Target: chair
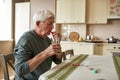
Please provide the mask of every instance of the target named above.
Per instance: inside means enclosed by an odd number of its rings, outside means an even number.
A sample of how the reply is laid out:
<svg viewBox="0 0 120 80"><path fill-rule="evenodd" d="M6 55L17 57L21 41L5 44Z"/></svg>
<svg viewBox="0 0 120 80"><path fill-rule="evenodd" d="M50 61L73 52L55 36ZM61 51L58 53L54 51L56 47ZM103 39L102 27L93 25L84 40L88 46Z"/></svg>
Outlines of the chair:
<svg viewBox="0 0 120 80"><path fill-rule="evenodd" d="M61 53L63 53L63 60L64 62L67 58L67 55L70 55L70 57L74 56L74 52L73 49L68 49L70 50L67 50Z"/></svg>
<svg viewBox="0 0 120 80"><path fill-rule="evenodd" d="M13 70L15 70L13 64L14 60L14 56L12 52L11 54L0 54L0 60L1 64L4 74L4 79L6 80L10 80L10 76L8 68L9 69L8 67L10 66ZM8 66L8 64L9 64L9 65Z"/></svg>

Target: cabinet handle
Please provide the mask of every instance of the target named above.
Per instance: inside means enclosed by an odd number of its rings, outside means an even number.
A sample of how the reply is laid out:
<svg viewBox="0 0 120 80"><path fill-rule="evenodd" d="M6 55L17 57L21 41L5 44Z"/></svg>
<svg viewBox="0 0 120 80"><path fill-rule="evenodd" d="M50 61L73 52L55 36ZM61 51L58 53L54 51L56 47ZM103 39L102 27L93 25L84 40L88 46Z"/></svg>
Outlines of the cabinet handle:
<svg viewBox="0 0 120 80"><path fill-rule="evenodd" d="M113 48L116 49L116 47Z"/></svg>
<svg viewBox="0 0 120 80"><path fill-rule="evenodd" d="M101 45L96 45L99 46Z"/></svg>
<svg viewBox="0 0 120 80"><path fill-rule="evenodd" d="M120 47L117 48L120 49Z"/></svg>

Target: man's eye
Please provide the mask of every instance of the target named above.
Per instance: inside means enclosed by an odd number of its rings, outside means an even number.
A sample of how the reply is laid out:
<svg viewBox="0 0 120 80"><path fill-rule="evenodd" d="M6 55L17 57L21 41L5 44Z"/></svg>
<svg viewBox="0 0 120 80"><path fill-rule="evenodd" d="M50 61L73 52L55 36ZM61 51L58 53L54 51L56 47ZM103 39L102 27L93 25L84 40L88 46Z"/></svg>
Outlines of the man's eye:
<svg viewBox="0 0 120 80"><path fill-rule="evenodd" d="M53 25L53 23L51 22L49 23L46 24L48 25Z"/></svg>
<svg viewBox="0 0 120 80"><path fill-rule="evenodd" d="M47 25L51 25L51 23L47 23Z"/></svg>

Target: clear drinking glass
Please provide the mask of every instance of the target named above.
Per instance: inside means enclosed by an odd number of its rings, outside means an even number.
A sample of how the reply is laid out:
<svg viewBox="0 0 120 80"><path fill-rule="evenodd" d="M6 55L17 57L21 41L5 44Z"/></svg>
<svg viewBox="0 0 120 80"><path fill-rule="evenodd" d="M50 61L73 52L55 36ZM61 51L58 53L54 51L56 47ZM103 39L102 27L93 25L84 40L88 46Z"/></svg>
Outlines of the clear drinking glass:
<svg viewBox="0 0 120 80"><path fill-rule="evenodd" d="M53 42L59 44L60 44L60 39L57 35L55 38L53 36ZM52 36L55 32L51 32Z"/></svg>
<svg viewBox="0 0 120 80"><path fill-rule="evenodd" d="M55 43L60 44L60 38L58 37L57 36L54 40Z"/></svg>
<svg viewBox="0 0 120 80"><path fill-rule="evenodd" d="M60 44L60 38L57 34L56 38L55 36L53 42L57 44ZM51 32L53 36L53 34L55 32ZM56 53L60 53L62 52L58 52Z"/></svg>

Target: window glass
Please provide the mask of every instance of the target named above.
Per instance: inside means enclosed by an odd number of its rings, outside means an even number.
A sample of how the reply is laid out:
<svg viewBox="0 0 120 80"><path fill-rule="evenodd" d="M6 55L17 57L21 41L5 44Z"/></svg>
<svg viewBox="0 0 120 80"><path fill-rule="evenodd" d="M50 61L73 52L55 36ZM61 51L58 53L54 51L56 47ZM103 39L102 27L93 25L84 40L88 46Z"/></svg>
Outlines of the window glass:
<svg viewBox="0 0 120 80"><path fill-rule="evenodd" d="M12 26L11 22L12 23L11 17L12 18L11 14L12 12L12 0L0 0L0 40L10 40L11 38L11 24Z"/></svg>

